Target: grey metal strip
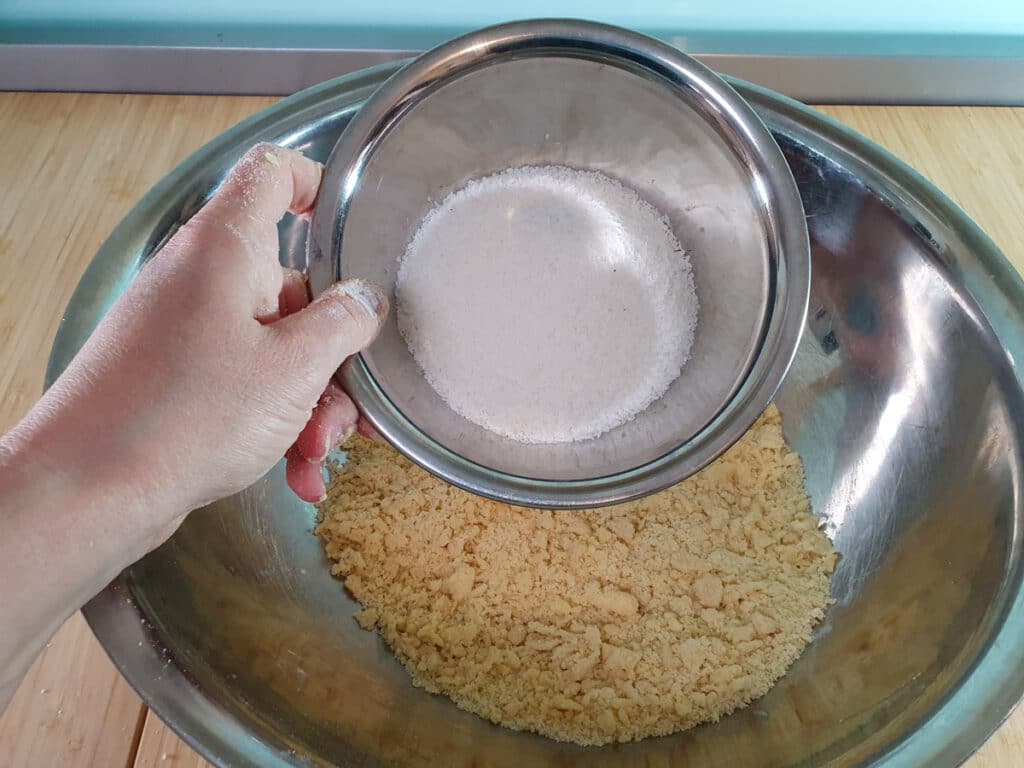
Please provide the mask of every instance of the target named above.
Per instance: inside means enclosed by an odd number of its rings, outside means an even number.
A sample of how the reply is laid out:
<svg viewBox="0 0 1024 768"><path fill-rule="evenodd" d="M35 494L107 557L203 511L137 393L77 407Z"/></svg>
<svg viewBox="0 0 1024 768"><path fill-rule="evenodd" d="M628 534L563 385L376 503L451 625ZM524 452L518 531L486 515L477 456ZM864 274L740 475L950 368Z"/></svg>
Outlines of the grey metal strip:
<svg viewBox="0 0 1024 768"><path fill-rule="evenodd" d="M0 90L261 95L287 95L317 83L360 69L409 57L416 52L395 50L326 50L190 47L35 45L0 44Z"/></svg>
<svg viewBox="0 0 1024 768"><path fill-rule="evenodd" d="M757 56L698 54L698 58L715 70L768 88L805 102L819 104L864 104L983 105L1024 106L1024 58L917 57L913 56L876 57L870 56Z"/></svg>
<svg viewBox="0 0 1024 768"><path fill-rule="evenodd" d="M271 95L285 95L345 73L413 55L413 51L387 50L330 50L296 49L33 45L0 44L0 90ZM811 103L870 103L1024 105L1024 58L765 56L693 54L714 69Z"/></svg>

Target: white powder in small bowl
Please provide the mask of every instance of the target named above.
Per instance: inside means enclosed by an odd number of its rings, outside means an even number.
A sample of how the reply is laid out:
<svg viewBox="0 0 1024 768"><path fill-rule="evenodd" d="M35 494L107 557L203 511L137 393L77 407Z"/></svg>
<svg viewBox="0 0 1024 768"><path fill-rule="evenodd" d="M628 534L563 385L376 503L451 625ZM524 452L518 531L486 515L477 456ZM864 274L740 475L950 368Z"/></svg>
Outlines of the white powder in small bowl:
<svg viewBox="0 0 1024 768"><path fill-rule="evenodd" d="M469 183L428 212L401 260L395 289L398 327L429 383L453 410L484 428L523 443L557 443L590 439L627 422L662 395L678 376L690 353L699 308L689 260L665 217L631 190L602 173L547 166L513 168Z"/></svg>

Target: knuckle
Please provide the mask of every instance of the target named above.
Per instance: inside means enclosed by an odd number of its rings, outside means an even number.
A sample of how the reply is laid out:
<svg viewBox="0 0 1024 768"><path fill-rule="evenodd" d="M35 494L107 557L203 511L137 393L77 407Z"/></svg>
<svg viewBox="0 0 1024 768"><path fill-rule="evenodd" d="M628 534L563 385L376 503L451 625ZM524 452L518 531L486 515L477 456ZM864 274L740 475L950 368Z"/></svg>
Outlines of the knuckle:
<svg viewBox="0 0 1024 768"><path fill-rule="evenodd" d="M301 332L293 326L289 326L284 332L282 342L285 349L284 354L286 365L299 377L305 379L313 378L319 374L321 366L318 341L309 334Z"/></svg>
<svg viewBox="0 0 1024 768"><path fill-rule="evenodd" d="M246 150L241 159L242 163L254 164L255 163L266 164L268 161L267 155L279 150L281 148L267 141L262 141L253 145Z"/></svg>
<svg viewBox="0 0 1024 768"><path fill-rule="evenodd" d="M268 217L270 210L274 212L274 222L279 216L277 210L282 204L280 199L290 189L285 182L291 174L285 148L266 142L261 142L250 147L238 161L221 187L227 197L233 199L237 206L260 218Z"/></svg>
<svg viewBox="0 0 1024 768"><path fill-rule="evenodd" d="M277 174L283 166L281 156L285 150L277 145L267 142L260 142L250 147L242 156L236 166L234 174L243 181L249 182L262 179L266 175Z"/></svg>

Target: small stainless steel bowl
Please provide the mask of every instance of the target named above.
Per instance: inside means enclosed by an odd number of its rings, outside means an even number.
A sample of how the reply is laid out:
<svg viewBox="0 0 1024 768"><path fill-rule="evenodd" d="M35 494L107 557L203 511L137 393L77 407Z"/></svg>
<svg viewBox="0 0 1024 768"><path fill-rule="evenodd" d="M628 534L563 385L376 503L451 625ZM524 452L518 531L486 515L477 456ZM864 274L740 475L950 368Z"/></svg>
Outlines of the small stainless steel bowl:
<svg viewBox="0 0 1024 768"><path fill-rule="evenodd" d="M792 175L774 139L749 106L719 76L678 51L649 38L612 27L573 21L533 21L495 27L458 39L420 57L393 76L353 117L331 154L309 232L308 265L314 294L341 278L364 277L394 291L397 263L425 213L441 198L472 180L512 166L556 164L602 172L628 185L668 217L693 266L701 312L690 360L669 390L635 419L593 440L528 446L489 432L453 412L425 380L392 319L371 348L342 368L343 381L366 417L400 452L445 480L481 495L521 505L562 508L615 504L671 486L709 463L743 434L771 401L791 362L804 324L809 290L809 244L801 201Z"/></svg>

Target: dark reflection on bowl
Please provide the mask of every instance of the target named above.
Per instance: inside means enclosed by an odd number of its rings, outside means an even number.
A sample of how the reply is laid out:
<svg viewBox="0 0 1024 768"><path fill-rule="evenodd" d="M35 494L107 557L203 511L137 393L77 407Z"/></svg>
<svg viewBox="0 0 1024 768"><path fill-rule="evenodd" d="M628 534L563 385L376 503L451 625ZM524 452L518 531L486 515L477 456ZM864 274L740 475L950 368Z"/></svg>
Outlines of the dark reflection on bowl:
<svg viewBox="0 0 1024 768"><path fill-rule="evenodd" d="M416 688L375 635L361 631L351 618L355 605L335 579L312 531L313 511L286 493L280 468L245 493L195 513L167 545L134 567L86 609L87 617L122 670L158 712L208 756L225 764L311 765L608 766L628 765L775 766L855 765L876 760L895 765L954 764L992 731L1024 687L1019 661L1022 655L1019 542L1022 394L1010 357L1023 351L1022 284L992 245L946 200L906 169L858 138L773 94L742 87L778 137L800 186L812 237L813 281L808 330L778 402L788 438L804 459L813 506L842 556L832 587L837 601L812 645L768 696L719 723L675 736L601 749L575 747L496 727ZM143 203L105 248L74 301L55 349L51 378L77 346L115 282L110 276L134 270L133 243L151 242L162 211L210 188L243 148L258 136L297 145L324 160L351 108L388 69L319 87L270 111L254 126L239 128ZM289 260L302 239L295 222L282 228Z"/></svg>

